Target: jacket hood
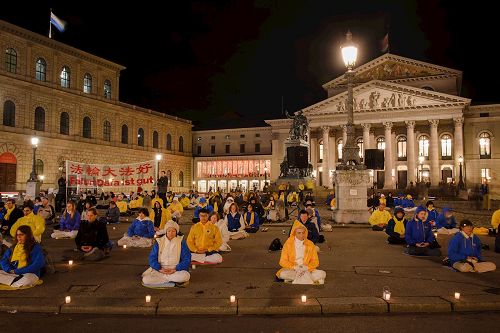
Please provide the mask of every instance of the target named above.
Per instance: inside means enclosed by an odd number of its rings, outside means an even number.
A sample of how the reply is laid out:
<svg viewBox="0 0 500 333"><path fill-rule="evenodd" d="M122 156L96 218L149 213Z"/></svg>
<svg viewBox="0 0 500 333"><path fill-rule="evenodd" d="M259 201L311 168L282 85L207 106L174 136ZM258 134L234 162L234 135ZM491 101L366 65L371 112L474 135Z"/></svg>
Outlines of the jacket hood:
<svg viewBox="0 0 500 333"><path fill-rule="evenodd" d="M405 214L405 213L404 209L401 207L399 206L395 208L394 211L394 216L396 216L396 214L400 212L403 213L403 218Z"/></svg>
<svg viewBox="0 0 500 333"><path fill-rule="evenodd" d="M442 210L442 213L443 215L447 213L447 212L451 212L452 210L452 209L448 207L444 207Z"/></svg>
<svg viewBox="0 0 500 333"><path fill-rule="evenodd" d="M424 211L426 212L427 210L426 208L422 206L418 206L415 211L415 216L419 214L417 213Z"/></svg>
<svg viewBox="0 0 500 333"><path fill-rule="evenodd" d="M305 231L305 236L307 240L308 235L308 231L306 226L298 220L295 220L290 233L290 237L292 237L292 235L295 239L295 233L296 229L301 228L303 228Z"/></svg>

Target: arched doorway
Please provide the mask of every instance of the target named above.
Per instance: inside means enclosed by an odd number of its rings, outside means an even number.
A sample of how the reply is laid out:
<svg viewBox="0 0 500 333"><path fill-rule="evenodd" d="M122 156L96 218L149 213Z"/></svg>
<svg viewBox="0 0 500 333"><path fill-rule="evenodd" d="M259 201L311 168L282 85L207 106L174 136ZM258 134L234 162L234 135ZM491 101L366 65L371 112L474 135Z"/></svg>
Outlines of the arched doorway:
<svg viewBox="0 0 500 333"><path fill-rule="evenodd" d="M15 191L16 183L16 178L17 160L15 155L9 152L5 152L0 155L0 192L10 192Z"/></svg>

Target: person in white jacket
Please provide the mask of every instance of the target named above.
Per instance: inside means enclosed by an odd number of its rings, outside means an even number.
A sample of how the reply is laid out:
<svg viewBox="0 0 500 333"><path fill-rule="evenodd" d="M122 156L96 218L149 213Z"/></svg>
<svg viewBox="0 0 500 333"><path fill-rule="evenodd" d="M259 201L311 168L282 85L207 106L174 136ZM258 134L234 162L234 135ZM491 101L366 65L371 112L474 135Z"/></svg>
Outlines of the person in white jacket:
<svg viewBox="0 0 500 333"><path fill-rule="evenodd" d="M220 232L222 240L222 244L219 249L219 251L228 252L232 251L228 243L230 239L230 233L227 226L227 221L223 219L222 220L217 212L212 212L209 217L209 222L217 226Z"/></svg>

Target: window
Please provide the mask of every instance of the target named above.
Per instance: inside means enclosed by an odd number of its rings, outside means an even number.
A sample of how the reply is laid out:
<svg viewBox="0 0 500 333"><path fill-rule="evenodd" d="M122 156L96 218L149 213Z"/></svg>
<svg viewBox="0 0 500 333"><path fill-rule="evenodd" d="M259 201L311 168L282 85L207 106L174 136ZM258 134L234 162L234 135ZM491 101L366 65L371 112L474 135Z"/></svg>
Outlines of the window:
<svg viewBox="0 0 500 333"><path fill-rule="evenodd" d="M200 146L197 146L197 155L201 155L202 150L202 146L198 145Z"/></svg>
<svg viewBox="0 0 500 333"><path fill-rule="evenodd" d="M178 151L180 152L184 152L184 140L182 136L180 136L179 139L179 147Z"/></svg>
<svg viewBox="0 0 500 333"><path fill-rule="evenodd" d="M82 133L84 138L91 138L91 119L87 116L83 118L83 133Z"/></svg>
<svg viewBox="0 0 500 333"><path fill-rule="evenodd" d="M121 143L124 144L128 144L128 127L125 123L123 126L122 124L121 135Z"/></svg>
<svg viewBox="0 0 500 333"><path fill-rule="evenodd" d="M138 131L137 138L137 142L138 146L140 146L144 147L144 132L143 128L139 128Z"/></svg>
<svg viewBox="0 0 500 333"><path fill-rule="evenodd" d="M364 155L363 142L363 138L358 138L357 141L357 145L359 148L359 157L362 159Z"/></svg>
<svg viewBox="0 0 500 333"><path fill-rule="evenodd" d="M341 161L343 157L343 140L341 139L339 140L338 141L337 148L338 156L338 160Z"/></svg>
<svg viewBox="0 0 500 333"><path fill-rule="evenodd" d="M172 149L172 136L169 134L167 134L166 145L167 150L171 151Z"/></svg>
<svg viewBox="0 0 500 333"><path fill-rule="evenodd" d="M103 125L103 137L104 141L106 141L110 142L111 140L111 126L110 122L106 120Z"/></svg>
<svg viewBox="0 0 500 333"><path fill-rule="evenodd" d="M245 153L245 144L240 144L240 153Z"/></svg>
<svg viewBox="0 0 500 333"><path fill-rule="evenodd" d="M12 48L8 48L7 50L6 48L5 68L8 72L15 73L16 73L17 69L17 52Z"/></svg>
<svg viewBox="0 0 500 333"><path fill-rule="evenodd" d="M258 153L260 152L260 143L256 143L255 146L255 152Z"/></svg>
<svg viewBox="0 0 500 333"><path fill-rule="evenodd" d="M256 137L260 137L260 133L256 133L255 136Z"/></svg>
<svg viewBox="0 0 500 333"><path fill-rule="evenodd" d="M159 144L158 143L158 133L157 131L153 131L153 148L158 148Z"/></svg>
<svg viewBox="0 0 500 333"><path fill-rule="evenodd" d="M104 97L107 99L111 99L111 82L109 80L105 80L104 83Z"/></svg>
<svg viewBox="0 0 500 333"><path fill-rule="evenodd" d="M482 132L479 136L479 138L480 158L490 158L491 156L491 135L487 132Z"/></svg>
<svg viewBox="0 0 500 333"><path fill-rule="evenodd" d="M226 135L225 138L226 140L230 139L230 135Z"/></svg>
<svg viewBox="0 0 500 333"><path fill-rule="evenodd" d="M15 127L15 104L11 100L7 100L4 102L3 113L3 125L6 126Z"/></svg>
<svg viewBox="0 0 500 333"><path fill-rule="evenodd" d="M214 155L215 154L215 150L216 146L215 145L211 145L211 154Z"/></svg>
<svg viewBox="0 0 500 333"><path fill-rule="evenodd" d="M451 140L451 136L447 134L446 134L441 137L441 153L442 159L451 159L452 154L451 150L452 146Z"/></svg>
<svg viewBox="0 0 500 333"><path fill-rule="evenodd" d="M418 156L423 156L427 158L429 157L429 137L425 135L421 135L418 141L419 148L418 152Z"/></svg>
<svg viewBox="0 0 500 333"><path fill-rule="evenodd" d="M183 177L184 179L183 172L181 171L179 172L178 185L179 187L183 187L184 185L184 181Z"/></svg>
<svg viewBox="0 0 500 333"><path fill-rule="evenodd" d="M397 139L397 152L398 160L406 160L407 153L407 149L406 147L407 143L407 139L406 136L399 136Z"/></svg>
<svg viewBox="0 0 500 333"><path fill-rule="evenodd" d="M385 139L384 137L380 137L378 138L377 139L377 149L380 149L385 150Z"/></svg>
<svg viewBox="0 0 500 333"><path fill-rule="evenodd" d="M70 71L69 67L65 66L64 66L61 71L60 77L61 81L61 87L68 88L70 88Z"/></svg>
<svg viewBox="0 0 500 333"><path fill-rule="evenodd" d="M240 138L245 138L245 135L244 134L240 134Z"/></svg>
<svg viewBox="0 0 500 333"><path fill-rule="evenodd" d="M215 140L215 136L211 136L211 140Z"/></svg>
<svg viewBox="0 0 500 333"><path fill-rule="evenodd" d="M91 74L87 73L84 75L83 92L89 94L92 92L92 78Z"/></svg>
<svg viewBox="0 0 500 333"><path fill-rule="evenodd" d="M226 145L225 146L225 150L226 154L229 154L230 152L230 145L228 144Z"/></svg>
<svg viewBox="0 0 500 333"><path fill-rule="evenodd" d="M69 135L69 114L66 112L62 112L60 116L60 134L67 135Z"/></svg>
<svg viewBox="0 0 500 333"><path fill-rule="evenodd" d="M39 159L36 160L35 168L36 174L39 176L44 174L44 164L43 160Z"/></svg>
<svg viewBox="0 0 500 333"><path fill-rule="evenodd" d="M37 131L45 131L45 110L41 107L37 107L35 110L35 116L34 125L34 129Z"/></svg>
<svg viewBox="0 0 500 333"><path fill-rule="evenodd" d="M483 183L483 184L490 181L491 179L491 169L489 168L482 168L481 171L481 183Z"/></svg>
<svg viewBox="0 0 500 333"><path fill-rule="evenodd" d="M319 146L319 162L322 162L323 160L324 154L324 150L323 141L320 141Z"/></svg>
<svg viewBox="0 0 500 333"><path fill-rule="evenodd" d="M35 69L35 79L39 81L45 82L46 80L46 69L47 65L45 60L42 58L38 58L36 62Z"/></svg>

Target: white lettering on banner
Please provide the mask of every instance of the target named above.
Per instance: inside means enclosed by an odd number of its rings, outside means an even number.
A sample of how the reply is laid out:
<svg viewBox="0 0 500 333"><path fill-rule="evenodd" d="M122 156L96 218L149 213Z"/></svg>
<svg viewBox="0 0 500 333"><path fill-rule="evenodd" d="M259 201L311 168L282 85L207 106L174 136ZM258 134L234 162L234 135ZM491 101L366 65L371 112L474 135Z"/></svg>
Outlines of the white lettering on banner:
<svg viewBox="0 0 500 333"><path fill-rule="evenodd" d="M153 160L135 163L111 165L101 164L89 164L71 161L66 161L66 173L68 181L70 187L80 186L78 187L109 187L132 186L143 186L149 184L153 185L155 180L156 166L156 162Z"/></svg>

